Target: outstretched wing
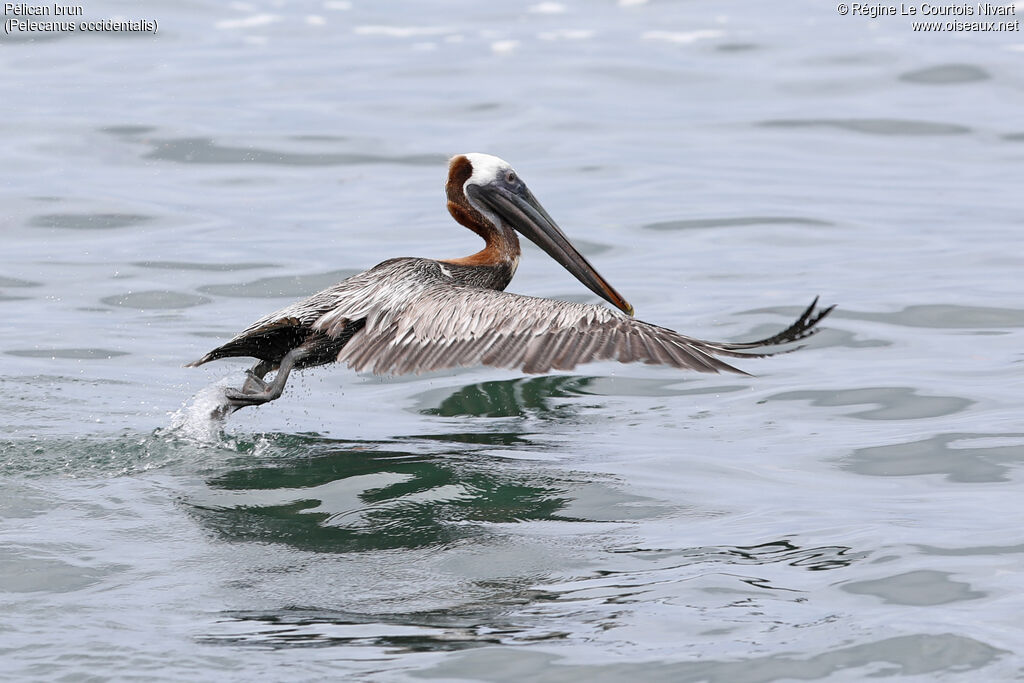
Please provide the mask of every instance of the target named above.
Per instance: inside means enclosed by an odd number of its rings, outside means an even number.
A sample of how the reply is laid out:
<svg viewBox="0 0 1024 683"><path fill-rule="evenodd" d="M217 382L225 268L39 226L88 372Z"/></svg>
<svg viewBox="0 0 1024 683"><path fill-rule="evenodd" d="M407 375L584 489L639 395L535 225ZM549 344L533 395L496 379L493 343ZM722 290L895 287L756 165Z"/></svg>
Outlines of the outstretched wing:
<svg viewBox="0 0 1024 683"><path fill-rule="evenodd" d="M404 301L401 306L376 308L367 315L365 327L339 352L338 359L358 371L369 370L377 374L419 373L461 366L484 365L520 369L527 373L545 373L552 369L569 370L584 362L607 360L660 364L706 372L726 371L747 374L715 356L758 357L775 353L748 351L795 341L813 334L817 323L832 309L816 310L817 299L792 326L776 335L756 342L736 343L704 341L634 319L603 306L537 298L434 281ZM332 335L331 316L326 316L313 326Z"/></svg>

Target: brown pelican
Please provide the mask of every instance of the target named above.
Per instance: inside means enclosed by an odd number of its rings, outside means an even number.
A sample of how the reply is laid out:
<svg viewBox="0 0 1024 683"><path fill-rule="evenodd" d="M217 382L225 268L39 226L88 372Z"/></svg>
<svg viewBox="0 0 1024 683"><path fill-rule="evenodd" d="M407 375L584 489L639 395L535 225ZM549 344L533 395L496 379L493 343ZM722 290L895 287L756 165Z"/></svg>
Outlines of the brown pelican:
<svg viewBox="0 0 1024 683"><path fill-rule="evenodd" d="M252 357L257 359L241 389L225 391L230 409L266 403L279 397L292 370L340 361L357 370L385 374L415 373L476 364L520 369L528 374L571 369L583 362L603 360L660 364L706 372L744 372L715 357L763 357L779 351L750 351L801 340L817 331L816 326L833 308L816 309L817 299L786 330L765 339L743 343L704 341L632 318L633 308L579 253L507 162L486 154L469 153L451 158L446 186L447 208L455 220L484 238L485 248L467 257L445 260L394 258L262 318L229 341L188 365L196 366L224 357ZM618 308L525 296L504 292L517 267L521 251L516 231L535 243L596 294ZM268 383L263 378L276 369L276 376Z"/></svg>

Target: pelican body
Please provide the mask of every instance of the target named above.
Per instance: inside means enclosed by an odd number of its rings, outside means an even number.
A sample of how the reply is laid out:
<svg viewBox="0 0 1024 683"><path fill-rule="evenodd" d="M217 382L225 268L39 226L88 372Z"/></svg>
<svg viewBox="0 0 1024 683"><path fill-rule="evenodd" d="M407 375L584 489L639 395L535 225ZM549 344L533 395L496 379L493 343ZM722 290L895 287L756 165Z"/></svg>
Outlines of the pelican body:
<svg viewBox="0 0 1024 683"><path fill-rule="evenodd" d="M229 341L188 365L192 367L225 357L251 357L257 359L241 389L225 391L230 410L278 399L292 370L342 361L357 371L369 370L378 374L418 373L475 364L520 369L528 374L569 369L583 362L606 360L659 364L705 372L743 372L718 357L763 357L778 352L762 350L810 336L833 307L817 310L817 298L790 327L771 337L747 343L708 342L634 319L632 306L580 254L507 162L486 154L469 153L451 158L446 186L447 208L454 219L483 238L485 248L467 257L446 260L394 258L260 319ZM588 288L615 307L531 297L504 292L516 270L521 252L517 232L537 244ZM263 379L276 369L272 382Z"/></svg>

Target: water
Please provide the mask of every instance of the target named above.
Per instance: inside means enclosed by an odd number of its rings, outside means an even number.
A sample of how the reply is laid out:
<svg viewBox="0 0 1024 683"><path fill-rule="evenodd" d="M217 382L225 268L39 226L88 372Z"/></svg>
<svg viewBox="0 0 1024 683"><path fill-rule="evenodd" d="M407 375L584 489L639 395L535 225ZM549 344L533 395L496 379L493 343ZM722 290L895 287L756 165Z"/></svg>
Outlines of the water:
<svg viewBox="0 0 1024 683"><path fill-rule="evenodd" d="M0 667L11 679L300 679L549 681L620 680L724 681L1018 678L1024 670L1021 393L1020 164L1024 157L1020 33L913 33L906 18L840 16L826 3L619 2L481 3L255 2L215 4L89 2L86 17L158 19L156 37L108 34L2 37L0 312ZM478 242L445 215L442 190L447 156L471 150L509 158L547 208L644 319L708 338L755 338L783 327L815 295L840 306L802 352L741 364L754 378L601 363L543 378L481 368L387 381L333 367L300 373L277 403L233 414L223 429L201 417L220 387L241 382L241 361L181 368L264 313L388 257L468 255ZM533 295L593 300L588 291L530 246L511 289Z"/></svg>

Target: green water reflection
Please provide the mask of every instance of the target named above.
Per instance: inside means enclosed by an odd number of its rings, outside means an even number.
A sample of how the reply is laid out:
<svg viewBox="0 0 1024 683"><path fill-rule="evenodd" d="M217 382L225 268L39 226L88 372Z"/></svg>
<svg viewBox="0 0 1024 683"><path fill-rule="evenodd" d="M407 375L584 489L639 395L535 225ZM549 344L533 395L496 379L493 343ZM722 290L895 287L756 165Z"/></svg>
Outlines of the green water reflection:
<svg viewBox="0 0 1024 683"><path fill-rule="evenodd" d="M426 406L420 411L425 414L446 417L465 416L488 417L524 417L528 415L555 416L571 409L557 405L553 400L586 394L585 389L595 381L593 377L563 376L546 376L533 378L484 382L464 386L452 392L433 405L428 397L424 397Z"/></svg>
<svg viewBox="0 0 1024 683"><path fill-rule="evenodd" d="M307 453L299 458L293 454L301 438L278 439L258 463L232 469L208 480L208 496L192 501L191 509L204 525L231 541L284 543L298 549L319 552L346 552L444 545L482 533L482 523L507 523L534 520L570 521L574 518L559 513L571 500L568 490L574 484L518 463L489 459L465 452L418 453L364 444L308 438ZM440 441L459 442L465 435L434 435ZM288 450L291 456L284 460L274 449Z"/></svg>

